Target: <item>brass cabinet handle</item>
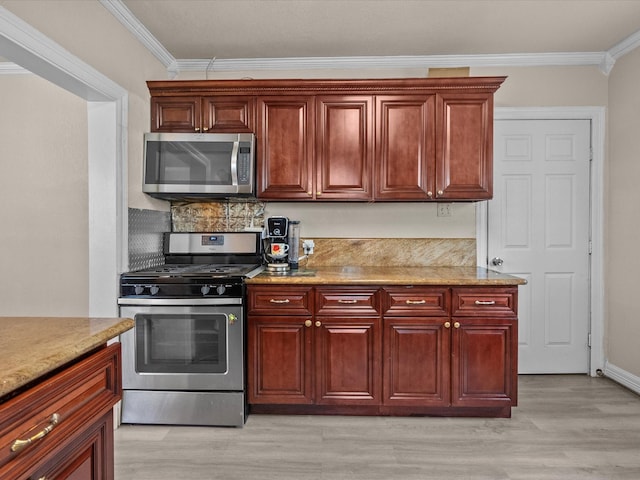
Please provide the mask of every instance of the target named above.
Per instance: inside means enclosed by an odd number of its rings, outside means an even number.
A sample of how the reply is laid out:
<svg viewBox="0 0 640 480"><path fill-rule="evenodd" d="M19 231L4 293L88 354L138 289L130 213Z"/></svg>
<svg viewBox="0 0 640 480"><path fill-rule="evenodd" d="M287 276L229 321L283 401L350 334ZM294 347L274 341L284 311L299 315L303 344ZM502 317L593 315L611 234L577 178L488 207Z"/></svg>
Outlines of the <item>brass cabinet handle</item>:
<svg viewBox="0 0 640 480"><path fill-rule="evenodd" d="M198 127L197 126L194 130L196 131L194 132L200 132L200 128Z"/></svg>
<svg viewBox="0 0 640 480"><path fill-rule="evenodd" d="M426 300L422 299L424 300L406 300L406 304L411 304L409 305L418 304L425 304L426 302Z"/></svg>
<svg viewBox="0 0 640 480"><path fill-rule="evenodd" d="M340 299L339 298L338 303L345 304L353 304L357 303L357 300L353 299L349 300L344 299Z"/></svg>
<svg viewBox="0 0 640 480"><path fill-rule="evenodd" d="M202 130L205 132L206 132L210 129L208 127L204 127Z"/></svg>
<svg viewBox="0 0 640 480"><path fill-rule="evenodd" d="M438 190L437 192L438 196L442 196L444 194L443 190Z"/></svg>
<svg viewBox="0 0 640 480"><path fill-rule="evenodd" d="M454 328L460 328L460 323L458 322L454 322Z"/></svg>
<svg viewBox="0 0 640 480"><path fill-rule="evenodd" d="M60 420L60 414L54 413L51 417L49 421L49 425L31 437L24 440L20 439L16 439L13 443L10 448L12 452L17 452L21 450L32 443L43 438L51 432L55 426Z"/></svg>
<svg viewBox="0 0 640 480"><path fill-rule="evenodd" d="M322 192L321 191L317 191L316 194L316 196L318 196L322 195Z"/></svg>
<svg viewBox="0 0 640 480"><path fill-rule="evenodd" d="M444 327L446 328L450 328L451 327L451 323L448 321L444 323Z"/></svg>
<svg viewBox="0 0 640 480"><path fill-rule="evenodd" d="M308 191L307 194L311 196L312 195L312 191Z"/></svg>
<svg viewBox="0 0 640 480"><path fill-rule="evenodd" d="M305 327L311 327L312 323L312 321L310 320L306 320L304 323Z"/></svg>
<svg viewBox="0 0 640 480"><path fill-rule="evenodd" d="M433 192L431 191L427 191L427 196L431 198L432 196L433 198Z"/></svg>
<svg viewBox="0 0 640 480"><path fill-rule="evenodd" d="M475 303L475 305L495 305L496 302L492 300L493 301L484 301L476 300Z"/></svg>
<svg viewBox="0 0 640 480"><path fill-rule="evenodd" d="M270 303L281 304L285 304L290 302L289 299L272 299L274 298L270 299Z"/></svg>
<svg viewBox="0 0 640 480"><path fill-rule="evenodd" d="M315 324L316 327L320 327L322 325L320 321L316 321Z"/></svg>

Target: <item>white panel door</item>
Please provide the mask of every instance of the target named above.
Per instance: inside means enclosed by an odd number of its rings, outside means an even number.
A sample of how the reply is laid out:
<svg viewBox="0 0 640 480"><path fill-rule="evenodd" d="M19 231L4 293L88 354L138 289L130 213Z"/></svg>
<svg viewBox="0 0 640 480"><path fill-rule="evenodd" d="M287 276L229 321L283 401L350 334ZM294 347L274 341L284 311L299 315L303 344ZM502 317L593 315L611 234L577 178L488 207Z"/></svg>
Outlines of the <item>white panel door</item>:
<svg viewBox="0 0 640 480"><path fill-rule="evenodd" d="M590 132L590 120L496 120L494 130L494 199L488 202L488 247L489 268L521 277L529 282L519 288L519 373L587 373L589 369L589 355L588 338L590 326L589 307Z"/></svg>

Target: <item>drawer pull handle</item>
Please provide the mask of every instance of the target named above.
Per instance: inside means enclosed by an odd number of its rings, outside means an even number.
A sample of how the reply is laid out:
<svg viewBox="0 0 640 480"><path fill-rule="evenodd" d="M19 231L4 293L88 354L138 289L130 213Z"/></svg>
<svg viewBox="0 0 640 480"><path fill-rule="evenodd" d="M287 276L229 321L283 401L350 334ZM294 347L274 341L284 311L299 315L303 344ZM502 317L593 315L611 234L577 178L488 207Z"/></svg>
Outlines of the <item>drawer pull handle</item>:
<svg viewBox="0 0 640 480"><path fill-rule="evenodd" d="M270 303L281 304L285 304L290 302L289 299L272 299L274 298L270 299Z"/></svg>
<svg viewBox="0 0 640 480"><path fill-rule="evenodd" d="M451 327L451 323L448 321L444 323L444 327L446 328L450 328Z"/></svg>
<svg viewBox="0 0 640 480"><path fill-rule="evenodd" d="M461 324L458 322L454 322L454 328L458 329L459 327L460 329Z"/></svg>
<svg viewBox="0 0 640 480"><path fill-rule="evenodd" d="M312 321L310 320L306 320L304 323L305 327L311 327L312 325Z"/></svg>
<svg viewBox="0 0 640 480"><path fill-rule="evenodd" d="M345 304L356 304L357 302L358 301L354 299L348 300L344 299L340 299L339 298L338 303Z"/></svg>
<svg viewBox="0 0 640 480"><path fill-rule="evenodd" d="M10 448L12 452L17 452L34 442L41 439L51 432L55 426L60 420L60 414L54 413L51 417L49 421L49 425L31 437L24 440L18 439L14 441Z"/></svg>
<svg viewBox="0 0 640 480"><path fill-rule="evenodd" d="M422 299L424 300L406 300L406 304L413 305L421 304L425 304L426 302L426 300Z"/></svg>
<svg viewBox="0 0 640 480"><path fill-rule="evenodd" d="M475 305L495 305L496 302L492 300L490 301L484 301L476 300L475 303Z"/></svg>

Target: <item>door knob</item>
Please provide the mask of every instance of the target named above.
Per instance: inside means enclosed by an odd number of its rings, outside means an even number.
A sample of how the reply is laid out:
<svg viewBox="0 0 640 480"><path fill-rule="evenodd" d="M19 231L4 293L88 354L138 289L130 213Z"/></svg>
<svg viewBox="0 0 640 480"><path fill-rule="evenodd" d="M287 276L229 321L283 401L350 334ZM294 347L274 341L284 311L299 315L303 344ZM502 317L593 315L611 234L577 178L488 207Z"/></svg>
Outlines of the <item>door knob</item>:
<svg viewBox="0 0 640 480"><path fill-rule="evenodd" d="M497 266L501 266L503 263L503 259L498 257L494 257L491 261L492 265Z"/></svg>

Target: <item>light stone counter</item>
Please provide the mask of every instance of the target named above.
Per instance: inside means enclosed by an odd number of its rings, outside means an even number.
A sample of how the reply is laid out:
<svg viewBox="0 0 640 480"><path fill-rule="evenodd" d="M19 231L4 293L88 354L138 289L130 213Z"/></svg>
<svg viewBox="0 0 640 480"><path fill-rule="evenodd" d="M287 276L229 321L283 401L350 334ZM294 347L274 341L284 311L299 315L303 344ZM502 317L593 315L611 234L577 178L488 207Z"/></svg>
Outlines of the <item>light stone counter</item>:
<svg viewBox="0 0 640 480"><path fill-rule="evenodd" d="M526 280L521 278L478 267L390 267L386 266L372 267L351 266L337 267L324 266L311 269L292 270L287 274L273 274L265 271L251 279L247 279L246 284L333 285L428 285L451 286L509 286L526 284Z"/></svg>
<svg viewBox="0 0 640 480"><path fill-rule="evenodd" d="M6 395L91 351L134 326L133 320L125 318L11 317L0 317L0 400Z"/></svg>

